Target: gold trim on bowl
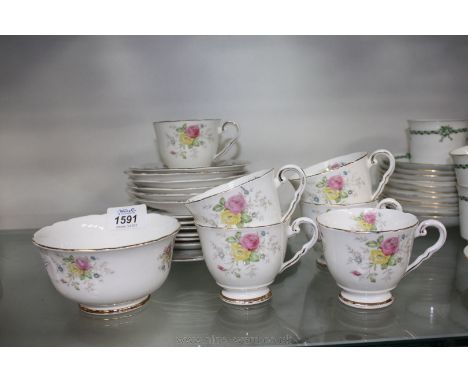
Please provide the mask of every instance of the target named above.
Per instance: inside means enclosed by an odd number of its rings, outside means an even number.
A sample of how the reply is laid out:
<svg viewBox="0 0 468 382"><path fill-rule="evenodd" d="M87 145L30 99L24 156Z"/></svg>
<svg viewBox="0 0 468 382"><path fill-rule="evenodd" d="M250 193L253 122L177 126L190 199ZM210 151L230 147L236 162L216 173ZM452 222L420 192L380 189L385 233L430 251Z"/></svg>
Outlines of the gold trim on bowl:
<svg viewBox="0 0 468 382"><path fill-rule="evenodd" d="M96 315L110 315L126 313L132 311L133 311L141 307L146 304L149 300L151 296L152 295L148 295L144 300L130 306L124 307L125 308L107 309L94 309L87 307L86 307L81 304L79 304L79 306L80 310L86 313Z"/></svg>
<svg viewBox="0 0 468 382"><path fill-rule="evenodd" d="M272 292L271 289L268 293L259 297L248 299L238 299L230 298L226 296L221 292L219 296L221 300L227 303L239 305L250 305L262 303L268 301L272 296Z"/></svg>
<svg viewBox="0 0 468 382"><path fill-rule="evenodd" d="M176 236L180 229L180 223L179 228L172 233L156 239L149 241L141 243L123 246L110 248L88 249L68 249L53 247L46 246L38 243L32 238L32 243L36 246L44 249L65 252L80 252L84 253L97 252L105 252L109 251L122 250L131 248L135 248L144 246L166 239L172 236Z"/></svg>

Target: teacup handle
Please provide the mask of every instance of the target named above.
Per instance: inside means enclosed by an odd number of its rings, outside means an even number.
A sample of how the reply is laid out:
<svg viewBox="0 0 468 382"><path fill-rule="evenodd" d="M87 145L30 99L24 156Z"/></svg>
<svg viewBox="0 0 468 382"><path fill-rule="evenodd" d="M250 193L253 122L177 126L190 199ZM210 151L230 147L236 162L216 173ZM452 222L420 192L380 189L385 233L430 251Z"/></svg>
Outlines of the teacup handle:
<svg viewBox="0 0 468 382"><path fill-rule="evenodd" d="M395 169L395 158L388 150L380 149L373 152L370 156L368 160L368 166L369 168L378 163L376 156L381 154L385 156L389 159L389 168L384 174L376 190L372 196L372 201L379 197L388 181L390 177L393 173Z"/></svg>
<svg viewBox="0 0 468 382"><path fill-rule="evenodd" d="M403 211L403 209L400 203L394 199L390 198L386 198L384 199L383 199L377 204L376 208L379 209L383 209L389 207L390 207L395 210L399 211Z"/></svg>
<svg viewBox="0 0 468 382"><path fill-rule="evenodd" d="M313 229L313 234L311 239L305 243L299 251L289 260L283 263L280 269L279 273L281 273L285 270L298 262L307 252L309 250L314 246L317 241L318 237L318 228L314 220L306 217L300 217L293 222L288 228L288 239L298 234L301 230L300 225L305 223L312 225Z"/></svg>
<svg viewBox="0 0 468 382"><path fill-rule="evenodd" d="M427 260L435 254L444 244L447 238L447 234L445 226L440 222L436 220L429 219L424 221L419 224L416 230L415 234L415 238L422 236L426 236L427 232L427 227L433 226L437 228L439 232L439 238L435 244L430 247L421 255L407 267L405 275L419 267L423 262Z"/></svg>
<svg viewBox="0 0 468 382"><path fill-rule="evenodd" d="M239 125L235 122L231 121L227 121L221 126L220 133L221 134L222 134L228 126L232 126L235 130L235 137L234 137L226 143L222 149L214 156L213 160L217 159L228 151L234 143L238 140L240 133Z"/></svg>
<svg viewBox="0 0 468 382"><path fill-rule="evenodd" d="M278 189L283 182L289 182L285 175L285 173L289 171L297 173L300 183L296 190L293 198L287 211L283 216L281 220L283 222L290 219L297 205L300 201L306 185L306 176L302 168L296 165L286 165L280 168L275 178L275 185Z"/></svg>

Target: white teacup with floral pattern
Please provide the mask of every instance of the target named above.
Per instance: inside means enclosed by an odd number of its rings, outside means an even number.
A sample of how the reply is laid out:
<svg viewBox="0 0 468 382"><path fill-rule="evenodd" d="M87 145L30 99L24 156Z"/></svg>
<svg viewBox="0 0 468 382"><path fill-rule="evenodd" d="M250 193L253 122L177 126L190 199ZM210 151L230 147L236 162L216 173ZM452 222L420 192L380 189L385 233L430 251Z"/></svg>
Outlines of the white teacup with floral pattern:
<svg viewBox="0 0 468 382"><path fill-rule="evenodd" d="M390 198L386 198L379 202L375 201L364 203L345 205L335 204L337 205L318 204L310 203L301 201L301 205L302 215L310 218L316 221L317 217L327 212L341 209L360 208L386 208L390 207L402 211L400 203L395 200ZM317 263L322 266L326 266L326 260L322 251L317 259ZM307 225L305 228L305 232L308 238L312 237L313 233ZM320 237L317 242L317 246L321 245ZM373 218L370 214L368 218ZM372 223L371 219L368 223Z"/></svg>
<svg viewBox="0 0 468 382"><path fill-rule="evenodd" d="M296 263L315 243L318 237L318 230L315 222L311 219L303 217L297 219L290 225L286 222L261 227L232 229L208 227L197 224L205 260L209 271L218 285L223 288L220 296L222 300L228 303L238 305L252 305L261 303L271 298L271 292L268 287L274 280L277 275ZM288 238L300 233L300 224L308 224L313 227L314 235L290 260L284 262Z"/></svg>
<svg viewBox="0 0 468 382"><path fill-rule="evenodd" d="M395 160L392 154L386 150L381 149L375 151L368 157L367 152L358 152L334 158L320 163L305 169L307 181L305 190L302 197L302 201L318 204L340 204L344 205L371 202L379 197L393 172L395 168ZM389 161L389 167L383 176L376 190L372 191L371 167L377 163L376 156L383 155L387 157ZM292 178L291 181L294 185L299 180Z"/></svg>
<svg viewBox="0 0 468 382"><path fill-rule="evenodd" d="M224 122L220 119L205 119L203 120L192 120L174 121L154 122L153 124L156 136L156 143L159 155L164 164L170 168L189 168L206 167L211 166L213 162L219 158L228 151L237 140L239 136L239 127L237 123L230 121ZM229 126L235 129L235 136L226 143L218 152L220 136Z"/></svg>
<svg viewBox="0 0 468 382"><path fill-rule="evenodd" d="M196 223L207 226L232 228L253 227L274 224L289 219L299 202L305 186L305 175L302 169L295 165L286 165L281 168L275 176L274 169L262 170L239 178L191 198L186 201L185 205L194 217ZM289 171L296 173L302 181L298 181L298 186L286 214L282 212L277 188L288 179L284 175Z"/></svg>
<svg viewBox="0 0 468 382"><path fill-rule="evenodd" d="M365 309L372 309L381 308L389 305L394 301L391 292L405 275L418 267L424 261L428 259L444 245L447 234L444 225L436 220L427 220L420 223L414 215L395 210L385 209L357 208L333 211L320 215L317 219L328 269L342 290L339 297L340 301L347 305ZM437 228L439 232L439 237L436 243L429 248L413 262L409 264L414 238L427 235L426 229L431 226Z"/></svg>

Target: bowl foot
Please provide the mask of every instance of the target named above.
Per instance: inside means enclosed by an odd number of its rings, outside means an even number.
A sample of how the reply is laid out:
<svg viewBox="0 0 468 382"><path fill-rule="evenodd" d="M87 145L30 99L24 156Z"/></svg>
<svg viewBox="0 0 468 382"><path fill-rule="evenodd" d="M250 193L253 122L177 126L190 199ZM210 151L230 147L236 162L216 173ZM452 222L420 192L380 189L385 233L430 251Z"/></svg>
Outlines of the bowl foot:
<svg viewBox="0 0 468 382"><path fill-rule="evenodd" d="M118 304L106 305L94 306L79 304L79 307L81 311L87 314L93 315L104 316L116 315L130 312L141 308L150 300L150 294L141 298L134 300Z"/></svg>
<svg viewBox="0 0 468 382"><path fill-rule="evenodd" d="M369 295L353 293L342 291L339 296L339 300L345 305L361 309L367 309L367 310L384 308L392 304L394 300L393 296L388 292L380 294L373 295Z"/></svg>
<svg viewBox="0 0 468 382"><path fill-rule="evenodd" d="M219 296L222 301L234 305L239 305L246 306L259 304L267 301L272 298L272 293L269 288L259 288L261 289L239 291L235 290L222 290Z"/></svg>

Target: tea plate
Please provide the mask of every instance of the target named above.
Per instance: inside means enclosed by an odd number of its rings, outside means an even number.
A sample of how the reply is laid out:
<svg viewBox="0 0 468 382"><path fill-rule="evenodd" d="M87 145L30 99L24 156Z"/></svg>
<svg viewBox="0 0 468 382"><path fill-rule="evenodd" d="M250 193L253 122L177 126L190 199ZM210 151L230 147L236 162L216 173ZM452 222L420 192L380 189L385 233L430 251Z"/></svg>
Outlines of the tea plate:
<svg viewBox="0 0 468 382"><path fill-rule="evenodd" d="M178 239L199 239L199 235L198 232L179 232L176 237L176 240L179 241L181 241Z"/></svg>
<svg viewBox="0 0 468 382"><path fill-rule="evenodd" d="M179 250L175 249L173 255L173 262L186 262L203 261L203 254L200 249L190 250Z"/></svg>
<svg viewBox="0 0 468 382"><path fill-rule="evenodd" d="M411 175L398 173L394 173L391 178L393 180L397 179L398 180L408 180L414 182L414 181L433 182L437 182L437 183L441 182L456 183L455 173L445 176L440 176L431 174L423 175ZM385 173L381 170L380 173L382 175Z"/></svg>
<svg viewBox="0 0 468 382"><path fill-rule="evenodd" d="M198 241L198 243L177 243L177 241L174 245L174 249L177 250L199 250L201 249L201 245Z"/></svg>
<svg viewBox="0 0 468 382"><path fill-rule="evenodd" d="M216 172L243 171L245 167L249 165L249 162L233 161L220 161L208 167L192 168L168 168L164 166L160 163L154 163L144 164L140 166L136 166L130 167L128 171L135 173L139 172L159 174L185 173Z"/></svg>
<svg viewBox="0 0 468 382"><path fill-rule="evenodd" d="M207 191L212 187L202 187L180 188L181 189L175 188L162 188L144 187L140 187L136 186L132 183L127 184L128 189L134 192L140 193L155 194L169 195L178 194L178 195L185 194L194 194L196 195Z"/></svg>
<svg viewBox="0 0 468 382"><path fill-rule="evenodd" d="M388 183L391 187L415 191L425 191L448 192L452 193L456 192L456 182L421 182L423 181L415 182L417 181L412 182L407 180L406 181L395 179L390 178Z"/></svg>
<svg viewBox="0 0 468 382"><path fill-rule="evenodd" d="M147 207L161 211L167 211L171 216L175 217L178 215L185 215L188 211L185 206L183 202L159 202L143 199L138 198L134 198L135 201L139 203L143 203L147 205Z"/></svg>
<svg viewBox="0 0 468 382"><path fill-rule="evenodd" d="M134 174L136 173L126 172L126 173L131 181L135 182L148 181L161 182L161 183L169 181L190 181L210 179L217 178L226 178L234 176L240 176L245 175L246 171L237 171L231 172L219 172L197 173L176 173L162 174L140 173Z"/></svg>
<svg viewBox="0 0 468 382"><path fill-rule="evenodd" d="M181 189L194 188L207 187L211 188L231 181L232 180L239 178L239 176L231 176L224 178L216 178L200 180L169 181L165 182L147 181L133 181L134 184L140 187L145 187L173 189Z"/></svg>
<svg viewBox="0 0 468 382"><path fill-rule="evenodd" d="M434 194L421 192L417 192L402 190L394 189L390 187L386 187L384 193L388 196L399 200L408 201L412 201L417 202L419 201L427 203L433 203L458 204L458 195L452 194Z"/></svg>
<svg viewBox="0 0 468 382"><path fill-rule="evenodd" d="M191 197L198 195L196 194L159 194L141 193L133 192L129 190L128 192L130 196L139 199L143 199L151 201L160 202L184 202Z"/></svg>

